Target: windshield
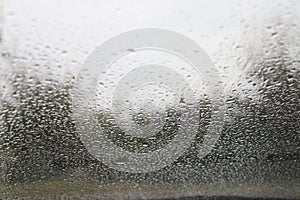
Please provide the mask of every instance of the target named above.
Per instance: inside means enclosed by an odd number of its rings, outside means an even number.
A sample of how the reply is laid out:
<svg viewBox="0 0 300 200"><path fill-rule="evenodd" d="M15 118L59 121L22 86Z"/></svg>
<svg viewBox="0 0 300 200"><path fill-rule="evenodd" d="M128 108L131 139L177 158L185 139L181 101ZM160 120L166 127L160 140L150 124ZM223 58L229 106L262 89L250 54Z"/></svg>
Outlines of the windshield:
<svg viewBox="0 0 300 200"><path fill-rule="evenodd" d="M257 0L209 1L151 0L98 1L60 0L0 0L0 199L300 199L300 3L295 0Z"/></svg>

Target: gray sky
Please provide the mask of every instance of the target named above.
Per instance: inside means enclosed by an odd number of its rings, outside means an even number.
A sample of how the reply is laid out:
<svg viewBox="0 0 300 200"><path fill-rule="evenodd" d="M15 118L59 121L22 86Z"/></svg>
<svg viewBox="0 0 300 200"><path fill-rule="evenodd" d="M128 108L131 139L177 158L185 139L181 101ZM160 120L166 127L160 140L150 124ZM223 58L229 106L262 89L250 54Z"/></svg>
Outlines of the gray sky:
<svg viewBox="0 0 300 200"><path fill-rule="evenodd" d="M4 0L4 50L20 57L18 66L9 66L17 68L22 65L31 66L28 70L41 75L44 70L52 71L53 76L63 79L67 76L72 75L76 76L86 57L100 44L115 35L131 30L149 27L167 29L181 33L198 43L209 55L222 74L225 82L232 80L237 74L241 73L241 69L237 68L235 63L239 52L235 48L244 38L246 26L256 27L263 23L265 19L269 17L270 13L276 13L278 9L293 11L299 9L298 1L244 0L211 0L207 1L195 0L124 0L120 1L114 0L89 0L85 1L71 0Z"/></svg>

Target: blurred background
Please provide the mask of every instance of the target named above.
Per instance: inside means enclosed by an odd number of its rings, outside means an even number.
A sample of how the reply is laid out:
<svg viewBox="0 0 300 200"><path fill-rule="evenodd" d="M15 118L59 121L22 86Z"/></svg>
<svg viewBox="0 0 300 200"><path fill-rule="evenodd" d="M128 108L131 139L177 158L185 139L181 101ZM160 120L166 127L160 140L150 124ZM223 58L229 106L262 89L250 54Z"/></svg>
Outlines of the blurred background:
<svg viewBox="0 0 300 200"><path fill-rule="evenodd" d="M0 198L6 199L27 198L94 197L124 199L144 199L180 196L207 195L229 195L282 198L300 198L299 188L300 166L300 1L267 0L199 1L159 0L147 1L129 0L121 1L37 0L1 0L0 5L1 54L0 65ZM72 115L72 89L79 72L88 55L98 46L115 35L140 28L158 28L171 30L183 34L199 44L210 57L220 73L225 89L226 114L224 127L220 139L210 154L203 158L197 158L197 151L203 140L211 115L211 102L209 98L204 98L199 101L199 131L188 151L170 166L154 172L143 174L135 174L117 171L106 166L91 156L80 140ZM114 123L114 117L101 112L98 113L99 123L105 130L109 139L126 150L143 152L152 151L168 143L174 136L177 130L176 121L178 112L174 108L165 111L170 118L163 131L153 139L143 139L126 136L123 130ZM135 117L137 123L146 123L143 118Z"/></svg>

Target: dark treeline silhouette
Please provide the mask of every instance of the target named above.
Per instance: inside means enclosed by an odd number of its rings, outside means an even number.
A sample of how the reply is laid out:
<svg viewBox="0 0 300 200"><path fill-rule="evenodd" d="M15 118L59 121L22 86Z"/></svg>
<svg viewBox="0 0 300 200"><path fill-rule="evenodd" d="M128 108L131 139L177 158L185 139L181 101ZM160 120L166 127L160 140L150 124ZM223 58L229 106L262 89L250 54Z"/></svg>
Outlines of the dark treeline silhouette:
<svg viewBox="0 0 300 200"><path fill-rule="evenodd" d="M211 104L208 100L201 101L199 107L199 114L201 119L199 132L196 137L188 152L178 159L167 171L164 176L156 175L158 179L168 180L173 178L178 179L170 169L174 168L176 172L183 166L196 172L213 167L222 172L223 179L231 179L235 176L252 177L256 174L265 178L275 176L300 177L296 169L299 164L300 98L300 73L298 69L290 67L295 63L281 57L274 57L262 63L257 63L256 71L249 72L249 76L260 82L260 87L258 91L258 100L248 97L242 98L232 95L227 99L227 105L230 110L226 117L231 119L226 121L220 141L209 155L201 159L197 157L197 147L202 143L206 128L209 122ZM1 117L0 139L2 170L2 179L6 182L19 182L36 180L79 173L86 174L82 176L97 178L106 181L130 177L105 166L91 156L81 142L76 132L75 124L72 118L72 102L70 94L73 86L68 83L62 84L52 80L42 82L37 78L20 73L13 76L10 83L12 87L10 99L2 102L0 113ZM145 152L159 148L166 144L176 133L177 128L176 119L181 115L175 110L171 108L168 112L170 119L160 134L153 140L129 138L105 115L99 114L99 123L108 130L106 135L118 145L130 151L138 151ZM285 163L293 164L291 171L285 171ZM190 178L198 179L201 174ZM155 173L148 176L155 177ZM274 171L272 167L279 168ZM229 165L225 170L224 165ZM262 170L260 174L257 170Z"/></svg>

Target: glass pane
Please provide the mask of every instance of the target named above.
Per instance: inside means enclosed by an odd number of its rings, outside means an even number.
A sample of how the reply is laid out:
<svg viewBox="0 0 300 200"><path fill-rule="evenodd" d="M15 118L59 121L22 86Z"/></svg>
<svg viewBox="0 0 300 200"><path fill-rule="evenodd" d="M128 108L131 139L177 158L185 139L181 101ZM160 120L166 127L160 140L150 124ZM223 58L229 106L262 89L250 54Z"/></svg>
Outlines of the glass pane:
<svg viewBox="0 0 300 200"><path fill-rule="evenodd" d="M117 1L91 0L84 1L74 0L0 0L0 199L185 199L231 199L257 199L300 199L300 17L300 5L299 1L239 0L228 1L132 0Z"/></svg>

